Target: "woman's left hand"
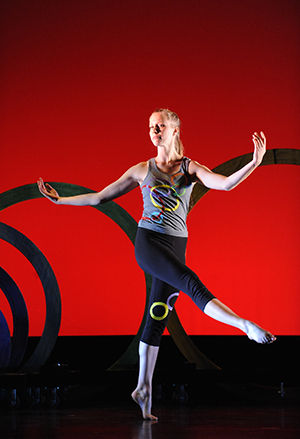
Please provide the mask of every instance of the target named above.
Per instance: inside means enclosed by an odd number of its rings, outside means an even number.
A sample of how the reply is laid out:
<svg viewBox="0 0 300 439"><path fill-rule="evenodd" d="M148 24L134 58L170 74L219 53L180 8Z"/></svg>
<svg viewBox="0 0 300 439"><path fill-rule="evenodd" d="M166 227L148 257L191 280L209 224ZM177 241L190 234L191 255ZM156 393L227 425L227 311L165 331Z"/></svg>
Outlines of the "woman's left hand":
<svg viewBox="0 0 300 439"><path fill-rule="evenodd" d="M253 134L252 138L254 145L253 161L256 167L257 166L262 162L262 160L264 155L266 151L266 138L263 132L261 130L260 135L256 132Z"/></svg>

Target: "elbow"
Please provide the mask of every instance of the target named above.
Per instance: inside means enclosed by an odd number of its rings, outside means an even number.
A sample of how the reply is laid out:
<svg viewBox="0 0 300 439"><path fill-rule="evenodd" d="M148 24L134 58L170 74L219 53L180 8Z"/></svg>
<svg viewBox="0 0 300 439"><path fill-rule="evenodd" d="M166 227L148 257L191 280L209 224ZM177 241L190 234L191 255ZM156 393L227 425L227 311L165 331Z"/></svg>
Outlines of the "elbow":
<svg viewBox="0 0 300 439"><path fill-rule="evenodd" d="M232 190L233 188L234 190L234 186L232 185L224 185L226 186L222 189L227 192Z"/></svg>
<svg viewBox="0 0 300 439"><path fill-rule="evenodd" d="M101 198L98 193L94 193L90 199L90 206L96 206L100 204L103 204L103 200Z"/></svg>
<svg viewBox="0 0 300 439"><path fill-rule="evenodd" d="M216 182L217 184L212 188L222 191L231 191L235 186L231 180L227 177L225 177Z"/></svg>
<svg viewBox="0 0 300 439"><path fill-rule="evenodd" d="M233 185L229 182L225 180L220 183L222 184L220 184L216 187L214 188L219 190L222 191L226 191L226 192L231 190L233 189Z"/></svg>
<svg viewBox="0 0 300 439"><path fill-rule="evenodd" d="M230 180L231 179L227 177L223 182L223 188L221 188L225 191L230 191L236 187L236 184L235 184Z"/></svg>

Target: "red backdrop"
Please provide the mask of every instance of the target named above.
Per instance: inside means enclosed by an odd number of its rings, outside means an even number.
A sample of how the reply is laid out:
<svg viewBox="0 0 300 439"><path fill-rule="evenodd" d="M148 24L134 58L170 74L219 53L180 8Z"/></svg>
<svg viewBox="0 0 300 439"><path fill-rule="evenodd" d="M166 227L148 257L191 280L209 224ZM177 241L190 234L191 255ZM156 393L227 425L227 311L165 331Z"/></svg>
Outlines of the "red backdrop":
<svg viewBox="0 0 300 439"><path fill-rule="evenodd" d="M0 192L33 182L41 175L45 180L72 183L99 190L123 173L129 166L155 155L148 133L148 117L155 107L168 107L177 112L182 120L182 137L187 155L212 168L232 158L252 150L251 133L263 129L267 136L269 148L300 148L299 114L300 104L299 18L300 4L297 0L233 0L141 1L135 0L35 1L1 2L1 26L0 116L1 156ZM210 191L193 210L189 218L188 262L212 292L232 308L278 334L300 334L299 303L299 168L294 165L273 165L259 168L246 182L230 193ZM62 297L62 314L61 335L135 334L140 324L145 304L145 289L143 273L135 263L133 247L121 229L107 217L91 208L56 206L44 199L22 202L1 212L1 221L21 231L39 247L51 264L58 280ZM40 335L44 324L45 304L39 279L28 261L11 245L0 240L0 264L14 279L23 293L29 311L30 335ZM189 334L235 334L239 332L205 317L183 293L176 304L182 324ZM141 208L141 197L138 189L116 201L138 221ZM2 293L0 306L11 326L10 310Z"/></svg>

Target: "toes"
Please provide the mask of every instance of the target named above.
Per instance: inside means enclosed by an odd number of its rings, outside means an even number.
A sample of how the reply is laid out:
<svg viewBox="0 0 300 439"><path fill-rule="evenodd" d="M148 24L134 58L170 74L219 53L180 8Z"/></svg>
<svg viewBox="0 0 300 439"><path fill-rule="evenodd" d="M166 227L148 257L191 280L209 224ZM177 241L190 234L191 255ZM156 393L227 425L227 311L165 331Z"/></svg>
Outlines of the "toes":
<svg viewBox="0 0 300 439"><path fill-rule="evenodd" d="M149 414L150 415L145 415L144 418L144 420L150 421L154 421L154 422L158 421L158 417L157 417L153 415Z"/></svg>
<svg viewBox="0 0 300 439"><path fill-rule="evenodd" d="M266 334L262 339L261 343L264 344L269 344L273 343L276 339L277 338L270 333L266 333Z"/></svg>
<svg viewBox="0 0 300 439"><path fill-rule="evenodd" d="M267 343L273 343L276 339L276 337L274 335L270 334L268 334L267 337Z"/></svg>

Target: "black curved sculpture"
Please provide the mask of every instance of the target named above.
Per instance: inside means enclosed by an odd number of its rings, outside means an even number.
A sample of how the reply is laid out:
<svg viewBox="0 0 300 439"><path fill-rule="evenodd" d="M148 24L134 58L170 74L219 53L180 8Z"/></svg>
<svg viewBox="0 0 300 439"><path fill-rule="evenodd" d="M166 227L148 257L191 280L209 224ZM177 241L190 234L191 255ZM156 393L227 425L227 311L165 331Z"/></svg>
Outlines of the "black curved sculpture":
<svg viewBox="0 0 300 439"><path fill-rule="evenodd" d="M46 319L44 331L36 349L27 362L22 366L22 370L38 370L40 366L44 364L52 350L59 330L61 309L59 289L53 272L47 260L37 247L27 238L19 232L4 224L0 224L0 238L9 242L21 251L34 266L42 282L46 298ZM203 354L199 350L187 335L179 320L177 313L173 309L168 324L168 329L177 346L188 361L194 363L199 369L218 369L218 367ZM100 206L93 206L100 212L104 213L119 225L134 244L137 227L136 221L122 208L113 201ZM138 359L138 344L145 321L147 305L151 284L151 277L145 274L147 300L143 319L137 334L127 349L109 369L114 370L135 367ZM15 188L0 194L0 210L23 201L42 197L35 183ZM274 149L268 150L261 165L282 164L300 165L300 149ZM251 160L252 154L246 154L228 161L213 169L224 175L229 175L239 169L245 164ZM93 191L87 188L72 184L51 182L62 196L75 195ZM190 210L209 190L200 184L196 184L191 197ZM14 349L19 354L14 354L16 358L11 357L11 365L16 368L21 357L20 347ZM5 291L12 291L12 282L6 279ZM14 305L12 299L8 299L14 314ZM20 345L24 346L24 340ZM13 294L17 294L15 289Z"/></svg>
<svg viewBox="0 0 300 439"><path fill-rule="evenodd" d="M44 290L46 302L46 318L43 332L38 344L31 356L21 368L21 370L34 372L39 370L51 353L57 338L59 330L61 318L61 302L59 288L53 271L48 261L42 253L25 235L13 228L3 223L0 223L0 238L14 246L25 256L35 269L40 279ZM16 319L16 307L12 308L14 319ZM9 302L15 305L15 301L10 296ZM11 292L16 290L5 290ZM14 343L20 343L19 341Z"/></svg>
<svg viewBox="0 0 300 439"><path fill-rule="evenodd" d="M5 295L11 308L13 319L13 333L11 343L11 350L9 362L7 366L9 369L16 370L21 364L23 360L27 345L29 325L27 308L22 294L14 281L2 267L0 267L0 287Z"/></svg>

